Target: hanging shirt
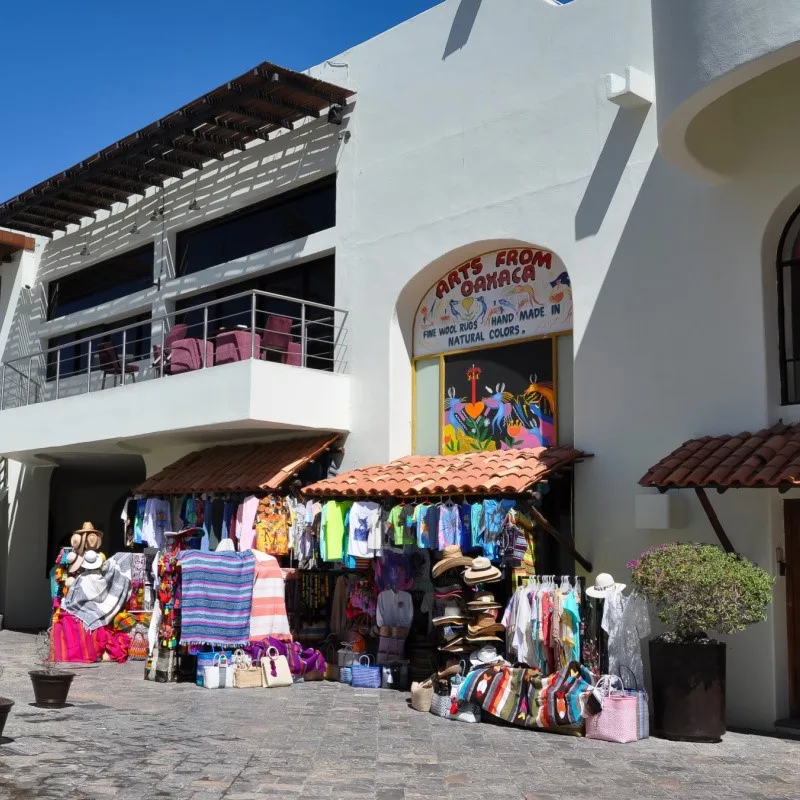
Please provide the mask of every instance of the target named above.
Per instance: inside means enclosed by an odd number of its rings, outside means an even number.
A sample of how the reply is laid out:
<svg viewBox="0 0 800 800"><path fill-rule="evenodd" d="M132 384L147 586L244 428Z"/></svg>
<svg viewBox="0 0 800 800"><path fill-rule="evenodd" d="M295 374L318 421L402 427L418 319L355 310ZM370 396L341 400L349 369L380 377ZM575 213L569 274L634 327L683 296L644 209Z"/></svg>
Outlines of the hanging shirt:
<svg viewBox="0 0 800 800"><path fill-rule="evenodd" d="M324 529L321 536L325 541L325 550L324 561L338 561L342 560L344 549L345 525L345 517L353 504L349 502L329 501L325 504L325 516L323 521Z"/></svg>
<svg viewBox="0 0 800 800"><path fill-rule="evenodd" d="M485 524L485 519L483 503L478 502L471 505L471 549L475 549L480 548L482 543Z"/></svg>
<svg viewBox="0 0 800 800"><path fill-rule="evenodd" d="M625 683L626 688L636 688L631 685L631 672L640 689L644 687L644 676L640 640L650 635L650 624L646 601L642 596L634 592L627 596L615 589L606 595L601 626L608 634L608 673L620 676Z"/></svg>
<svg viewBox="0 0 800 800"><path fill-rule="evenodd" d="M289 550L289 536L290 512L281 498L270 495L266 497L259 503L256 515L255 524L256 536L255 549L276 556L287 555Z"/></svg>
<svg viewBox="0 0 800 800"><path fill-rule="evenodd" d="M430 504L421 503L416 506L414 513L414 518L416 529L416 535L417 547L425 549L431 549L433 545L431 534L428 527L427 514L430 508Z"/></svg>
<svg viewBox="0 0 800 800"><path fill-rule="evenodd" d="M143 536L144 517L147 501L146 499L141 498L137 500L134 522L134 542L141 545L144 541Z"/></svg>
<svg viewBox="0 0 800 800"><path fill-rule="evenodd" d="M495 542L501 533L506 516L511 509L515 507L517 501L508 499L498 500L489 499L484 501L485 527L485 533L484 540L487 542Z"/></svg>
<svg viewBox="0 0 800 800"><path fill-rule="evenodd" d="M458 506L461 526L461 539L460 543L462 552L467 553L472 549L472 506L466 502Z"/></svg>
<svg viewBox="0 0 800 800"><path fill-rule="evenodd" d="M443 503L439 509L438 541L439 549L443 551L446 546L457 545L461 545L461 521L460 510L458 506L452 503Z"/></svg>
<svg viewBox="0 0 800 800"><path fill-rule="evenodd" d="M142 540L146 545L160 549L164 546L165 539L164 534L171 529L171 509L168 501L151 498L146 501L142 526Z"/></svg>
<svg viewBox="0 0 800 800"><path fill-rule="evenodd" d="M382 510L380 504L373 502L355 502L350 510L349 522L348 555L358 558L373 558L376 551L380 550L382 541Z"/></svg>
<svg viewBox="0 0 800 800"><path fill-rule="evenodd" d="M376 614L376 619L378 626L394 626L404 628L410 628L413 617L413 604L411 596L408 592L388 589L381 592L378 596Z"/></svg>
<svg viewBox="0 0 800 800"><path fill-rule="evenodd" d="M254 548L255 538L254 524L259 502L258 498L251 494L240 504L237 510L236 523L235 529L236 537L239 541L239 550L244 551Z"/></svg>
<svg viewBox="0 0 800 800"><path fill-rule="evenodd" d="M574 590L565 595L563 602L563 612L561 618L561 640L567 662L580 659L580 613Z"/></svg>
<svg viewBox="0 0 800 800"><path fill-rule="evenodd" d="M396 546L402 546L405 541L405 515L404 506L398 505L391 509L388 516L388 530L391 541Z"/></svg>

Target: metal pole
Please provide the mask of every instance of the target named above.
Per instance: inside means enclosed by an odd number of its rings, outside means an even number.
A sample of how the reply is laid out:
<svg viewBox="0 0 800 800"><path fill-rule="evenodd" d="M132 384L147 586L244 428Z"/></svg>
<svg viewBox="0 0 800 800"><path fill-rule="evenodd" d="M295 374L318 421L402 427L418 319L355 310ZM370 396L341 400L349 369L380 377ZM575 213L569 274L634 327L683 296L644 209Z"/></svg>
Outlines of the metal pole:
<svg viewBox="0 0 800 800"><path fill-rule="evenodd" d="M254 292L251 296L252 301L251 304L251 358L255 358L256 342L256 296Z"/></svg>
<svg viewBox="0 0 800 800"><path fill-rule="evenodd" d="M4 410L5 379L6 375L6 365L7 364L3 363L1 383L0 384L0 410Z"/></svg>
<svg viewBox="0 0 800 800"><path fill-rule="evenodd" d="M56 368L55 383L55 399L59 399L60 372L60 348L56 349L57 357Z"/></svg>
<svg viewBox="0 0 800 800"><path fill-rule="evenodd" d="M90 393L91 389L91 369L92 347L92 343L89 339L87 347L87 393Z"/></svg>
<svg viewBox="0 0 800 800"><path fill-rule="evenodd" d="M307 346L306 323L306 308L305 303L301 303L301 317L300 321L301 329L300 333L301 343L301 366L306 367Z"/></svg>
<svg viewBox="0 0 800 800"><path fill-rule="evenodd" d="M28 382L26 396L26 405L30 403L30 399L31 377L33 356L29 357L28 378Z"/></svg>
<svg viewBox="0 0 800 800"><path fill-rule="evenodd" d="M208 326L208 306L205 306L203 310L203 332L202 355L202 367L205 369L207 365L207 348Z"/></svg>
<svg viewBox="0 0 800 800"><path fill-rule="evenodd" d="M163 377L164 373L164 366L166 358L165 347L165 335L166 319L163 320L161 327L161 346L160 351L161 355L160 362L160 373L159 377Z"/></svg>
<svg viewBox="0 0 800 800"><path fill-rule="evenodd" d="M123 385L125 385L127 373L126 368L126 336L127 330L123 330L122 335L122 356L121 361L122 379Z"/></svg>

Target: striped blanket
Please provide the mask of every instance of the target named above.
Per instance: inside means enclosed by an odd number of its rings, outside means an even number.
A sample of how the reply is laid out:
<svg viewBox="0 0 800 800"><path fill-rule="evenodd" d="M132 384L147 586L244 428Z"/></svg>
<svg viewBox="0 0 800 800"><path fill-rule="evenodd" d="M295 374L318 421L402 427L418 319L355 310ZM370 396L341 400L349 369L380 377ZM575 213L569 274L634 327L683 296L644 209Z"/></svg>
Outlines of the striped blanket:
<svg viewBox="0 0 800 800"><path fill-rule="evenodd" d="M181 644L201 644L236 647L246 645L249 639L255 560L251 552L214 552L184 551L178 554L181 564Z"/></svg>
<svg viewBox="0 0 800 800"><path fill-rule="evenodd" d="M271 636L280 639L292 641L285 603L285 585L281 568L276 558L254 550L255 562L255 581L252 592L252 607L250 621L250 642L262 641Z"/></svg>

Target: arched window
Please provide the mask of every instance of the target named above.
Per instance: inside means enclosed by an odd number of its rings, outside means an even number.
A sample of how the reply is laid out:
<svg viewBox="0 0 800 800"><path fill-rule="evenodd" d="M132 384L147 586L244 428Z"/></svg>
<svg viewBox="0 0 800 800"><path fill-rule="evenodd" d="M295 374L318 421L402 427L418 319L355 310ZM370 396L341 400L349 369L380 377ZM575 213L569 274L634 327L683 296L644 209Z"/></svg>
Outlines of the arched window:
<svg viewBox="0 0 800 800"><path fill-rule="evenodd" d="M777 257L778 283L778 311L781 378L781 395L783 404L800 403L800 207L791 216L780 238Z"/></svg>

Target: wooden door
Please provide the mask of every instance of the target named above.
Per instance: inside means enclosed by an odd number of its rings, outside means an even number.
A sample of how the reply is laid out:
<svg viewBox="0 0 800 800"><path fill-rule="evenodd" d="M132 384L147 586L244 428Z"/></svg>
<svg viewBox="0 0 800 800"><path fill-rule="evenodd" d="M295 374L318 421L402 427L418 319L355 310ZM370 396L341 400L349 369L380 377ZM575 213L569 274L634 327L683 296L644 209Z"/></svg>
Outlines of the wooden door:
<svg viewBox="0 0 800 800"><path fill-rule="evenodd" d="M800 500L786 500L784 504L787 620L788 628L788 654L790 710L792 718L800 716Z"/></svg>

